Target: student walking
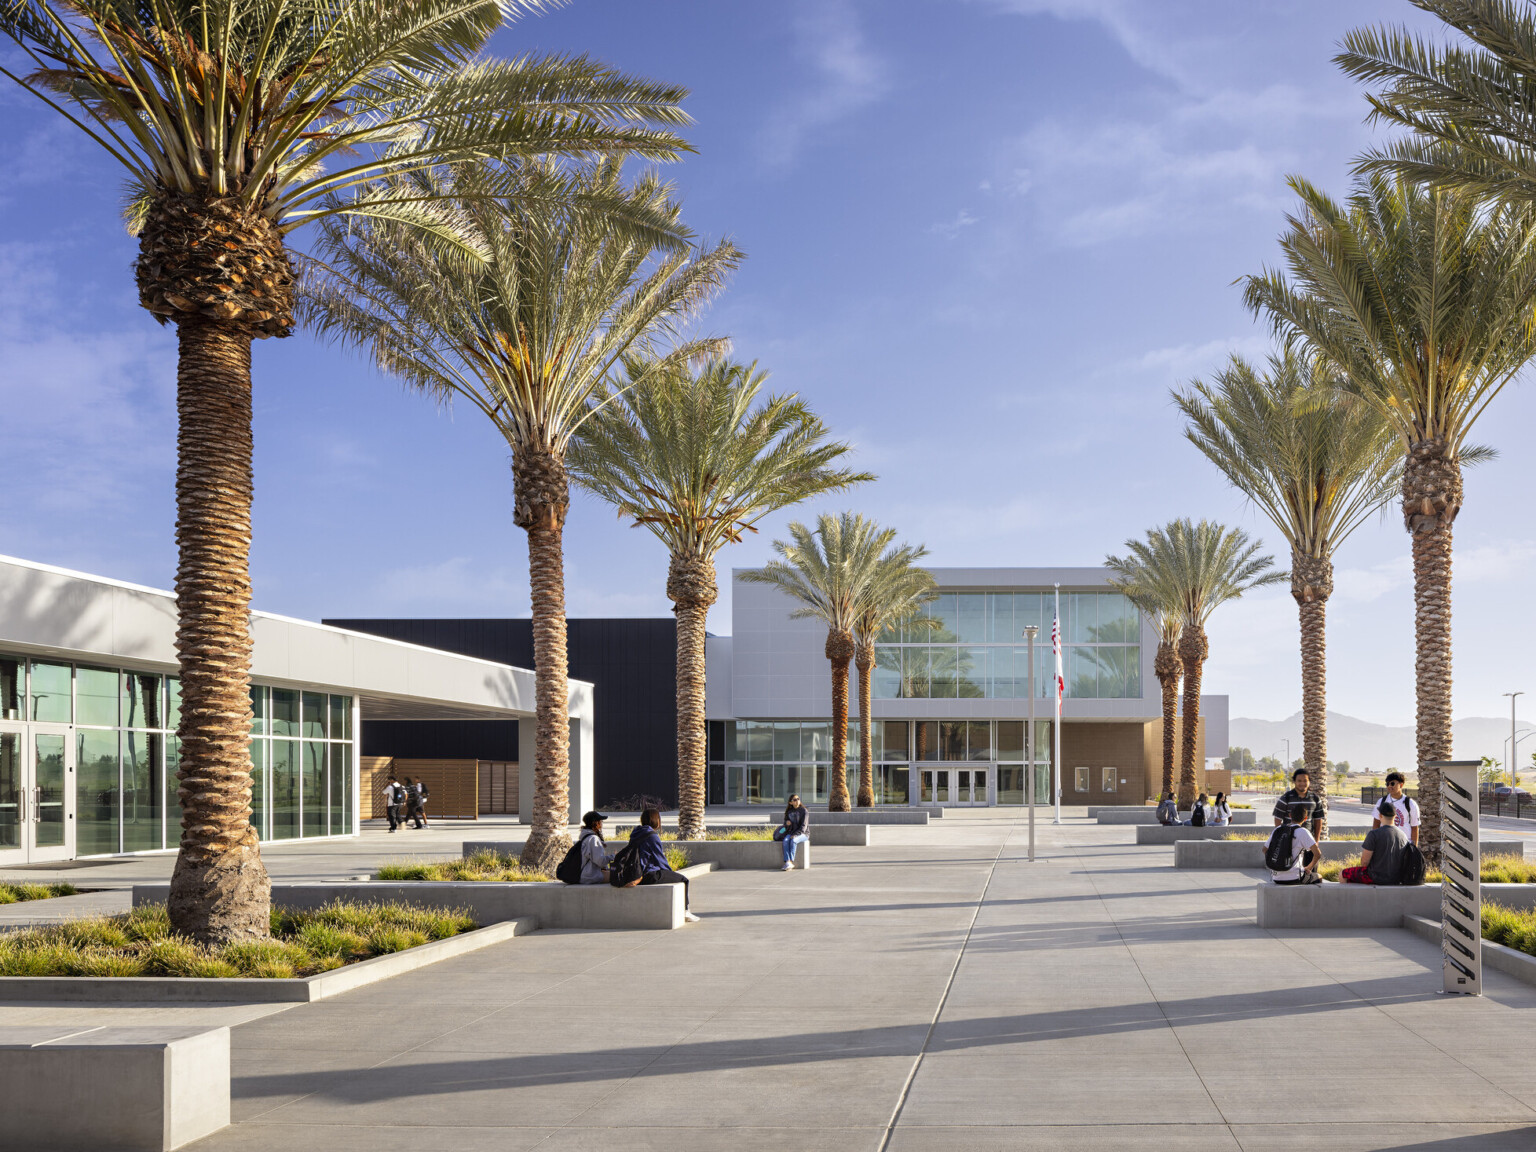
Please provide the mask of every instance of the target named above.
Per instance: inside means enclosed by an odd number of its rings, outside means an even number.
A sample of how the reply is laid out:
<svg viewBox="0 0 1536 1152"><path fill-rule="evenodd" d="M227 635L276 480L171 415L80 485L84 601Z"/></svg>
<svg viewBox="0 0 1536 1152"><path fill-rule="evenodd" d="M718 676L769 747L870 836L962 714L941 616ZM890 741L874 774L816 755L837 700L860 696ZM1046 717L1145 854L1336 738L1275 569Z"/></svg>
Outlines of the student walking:
<svg viewBox="0 0 1536 1152"><path fill-rule="evenodd" d="M666 859L664 843L659 834L661 823L660 810L648 808L641 812L640 823L630 834L629 844L638 856L642 872L641 885L681 884L684 890L685 904L685 920L696 923L700 918L689 910L689 882L687 877L673 870Z"/></svg>
<svg viewBox="0 0 1536 1152"><path fill-rule="evenodd" d="M1385 778L1388 794L1382 801L1391 805L1392 811L1387 815L1383 815L1384 810L1379 805L1372 829L1381 827L1386 821L1403 830L1413 844L1419 843L1420 811L1417 802L1404 793L1405 777L1400 771L1392 770Z"/></svg>
<svg viewBox="0 0 1536 1152"><path fill-rule="evenodd" d="M405 791L395 776L391 774L383 791L386 801L386 815L388 820L390 833L395 832L402 821L401 816L401 807L405 799Z"/></svg>
<svg viewBox="0 0 1536 1152"><path fill-rule="evenodd" d="M1231 824L1232 817L1230 804L1223 791L1219 791L1211 808L1211 818L1210 822L1212 826L1223 827Z"/></svg>
<svg viewBox="0 0 1536 1152"><path fill-rule="evenodd" d="M429 797L429 788L424 780L420 780L415 783L414 796L414 814L416 822L414 827L418 829L427 827L425 808Z"/></svg>
<svg viewBox="0 0 1536 1152"><path fill-rule="evenodd" d="M789 870L793 868L798 845L808 841L808 811L804 808L798 795L790 795L781 827L776 830L775 837L783 843L783 861L781 870Z"/></svg>

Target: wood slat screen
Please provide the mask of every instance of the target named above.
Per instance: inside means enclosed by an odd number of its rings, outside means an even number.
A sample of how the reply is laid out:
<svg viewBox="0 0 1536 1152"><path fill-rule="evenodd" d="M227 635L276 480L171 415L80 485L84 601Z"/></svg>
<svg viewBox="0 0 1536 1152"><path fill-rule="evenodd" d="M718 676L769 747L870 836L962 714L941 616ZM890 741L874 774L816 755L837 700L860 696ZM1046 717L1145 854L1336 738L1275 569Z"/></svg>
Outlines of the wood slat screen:
<svg viewBox="0 0 1536 1152"><path fill-rule="evenodd" d="M426 812L428 819L476 819L478 814L477 760L410 759L394 758L391 770L403 781L408 776L426 783L430 792Z"/></svg>
<svg viewBox="0 0 1536 1152"><path fill-rule="evenodd" d="M518 810L518 762L486 761L478 761L478 809L481 814L516 814Z"/></svg>
<svg viewBox="0 0 1536 1152"><path fill-rule="evenodd" d="M360 806L362 819L386 819L386 806L384 790L393 761L393 757L363 756L360 760Z"/></svg>

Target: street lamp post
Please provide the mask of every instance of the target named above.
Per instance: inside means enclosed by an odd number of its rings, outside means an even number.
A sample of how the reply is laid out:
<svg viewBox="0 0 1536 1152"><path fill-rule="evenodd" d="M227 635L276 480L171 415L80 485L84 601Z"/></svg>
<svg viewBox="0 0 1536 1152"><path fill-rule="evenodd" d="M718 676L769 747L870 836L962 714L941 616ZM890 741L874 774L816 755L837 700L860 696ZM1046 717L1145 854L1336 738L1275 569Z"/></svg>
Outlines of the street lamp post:
<svg viewBox="0 0 1536 1152"><path fill-rule="evenodd" d="M1031 863L1035 861L1035 777L1034 754L1035 700L1035 641L1038 630L1037 625L1027 625L1023 631L1028 643L1028 717L1025 738L1025 758L1026 794L1028 809L1028 858Z"/></svg>
<svg viewBox="0 0 1536 1152"><path fill-rule="evenodd" d="M1518 788L1517 779L1516 756L1515 750L1517 742L1516 737L1516 698L1525 692L1516 692L1504 693L1511 701L1511 728L1509 766L1510 770L1510 783L1512 789Z"/></svg>

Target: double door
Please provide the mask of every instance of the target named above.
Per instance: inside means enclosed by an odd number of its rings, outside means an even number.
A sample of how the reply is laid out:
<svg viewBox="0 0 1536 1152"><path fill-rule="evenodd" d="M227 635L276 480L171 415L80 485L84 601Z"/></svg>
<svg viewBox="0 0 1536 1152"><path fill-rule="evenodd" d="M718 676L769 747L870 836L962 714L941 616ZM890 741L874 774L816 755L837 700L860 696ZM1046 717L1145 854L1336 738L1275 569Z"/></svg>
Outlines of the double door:
<svg viewBox="0 0 1536 1152"><path fill-rule="evenodd" d="M0 722L0 866L65 859L74 856L74 747L67 727Z"/></svg>
<svg viewBox="0 0 1536 1152"><path fill-rule="evenodd" d="M919 803L952 806L986 806L989 802L988 781L991 770L986 766L954 767L937 767L921 766L917 769L919 789Z"/></svg>

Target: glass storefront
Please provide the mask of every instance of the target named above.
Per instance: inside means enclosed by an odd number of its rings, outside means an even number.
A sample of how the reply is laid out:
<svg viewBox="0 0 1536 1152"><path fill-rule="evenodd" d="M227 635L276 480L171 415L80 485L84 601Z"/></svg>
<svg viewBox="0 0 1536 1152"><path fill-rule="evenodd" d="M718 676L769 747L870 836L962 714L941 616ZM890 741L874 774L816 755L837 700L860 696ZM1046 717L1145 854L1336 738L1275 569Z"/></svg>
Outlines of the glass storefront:
<svg viewBox="0 0 1536 1152"><path fill-rule="evenodd" d="M1039 627L1035 651L1035 691L1040 698L1050 698L1054 676L1051 630L1055 600L1050 592L944 592L926 606L922 618L889 631L878 646L873 691L878 699L1028 698L1029 692L1028 645L1022 642L1025 625ZM1061 604L1065 696L1076 698L1140 698L1140 615L1122 593L1062 593Z"/></svg>
<svg viewBox="0 0 1536 1152"><path fill-rule="evenodd" d="M37 771L41 774L52 765L44 746L48 739L58 740L57 761L65 762L64 740L72 740L75 757L75 856L88 856L177 848L182 814L176 788L181 749L175 731L180 718L180 683L175 677L90 665L37 660L0 654L0 720L69 726L70 736L38 736ZM252 821L263 840L352 834L356 761L352 697L256 685L252 687Z"/></svg>

